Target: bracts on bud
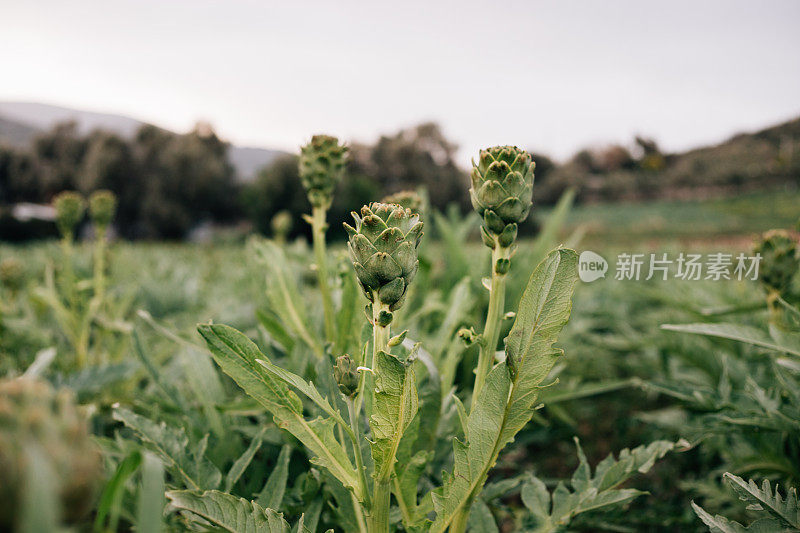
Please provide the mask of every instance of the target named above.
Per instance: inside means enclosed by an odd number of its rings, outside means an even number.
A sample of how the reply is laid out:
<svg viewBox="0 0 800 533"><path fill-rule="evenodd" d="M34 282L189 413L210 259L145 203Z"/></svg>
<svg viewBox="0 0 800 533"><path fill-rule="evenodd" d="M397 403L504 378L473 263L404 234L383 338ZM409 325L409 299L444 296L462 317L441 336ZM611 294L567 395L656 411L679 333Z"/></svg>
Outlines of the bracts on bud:
<svg viewBox="0 0 800 533"><path fill-rule="evenodd" d="M398 205L374 202L367 206L362 207L360 214L353 212L355 227L345 224L349 237L348 247L358 279L366 296L374 305L382 304L393 311L401 307L407 292L408 285L413 279L417 272L419 264L417 250L422 234L423 223L419 220L419 216Z"/></svg>
<svg viewBox="0 0 800 533"><path fill-rule="evenodd" d="M56 212L56 224L63 237L70 238L73 236L77 226L83 219L86 209L86 203L82 196L75 192L71 191L65 191L56 196L54 200L54 205Z"/></svg>
<svg viewBox="0 0 800 533"><path fill-rule="evenodd" d="M310 203L314 207L328 208L331 203L334 189L343 176L348 152L348 148L340 143L336 137L325 135L315 135L308 144L302 147L299 162L299 173Z"/></svg>
<svg viewBox="0 0 800 533"><path fill-rule="evenodd" d="M357 393L359 385L358 365L348 354L344 354L336 359L336 362L333 370L335 379L341 392L346 396L351 397Z"/></svg>
<svg viewBox="0 0 800 533"><path fill-rule="evenodd" d="M482 219L481 233L485 244L491 248L498 246L505 248L510 247L516 239L519 224L526 219L532 206L532 194L535 164L528 153L513 146L500 146L481 150L478 163L473 162L470 193L472 204Z"/></svg>

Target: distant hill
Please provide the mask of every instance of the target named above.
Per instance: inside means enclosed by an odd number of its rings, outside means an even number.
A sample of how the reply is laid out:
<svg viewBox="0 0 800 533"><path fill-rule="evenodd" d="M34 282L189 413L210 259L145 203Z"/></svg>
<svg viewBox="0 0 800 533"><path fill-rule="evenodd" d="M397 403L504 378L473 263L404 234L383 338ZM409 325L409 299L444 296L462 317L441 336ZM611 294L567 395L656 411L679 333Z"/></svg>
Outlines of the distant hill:
<svg viewBox="0 0 800 533"><path fill-rule="evenodd" d="M536 197L548 204L554 202L566 188L573 187L578 193L578 200L592 203L660 199L701 199L782 188L794 190L800 189L800 117L789 121L751 133L740 133L719 144L700 147L680 153L657 153L624 160L623 164L609 165L610 156L618 154L621 147L609 147L595 151L584 151L563 164L556 165L543 176L537 175Z"/></svg>
<svg viewBox="0 0 800 533"><path fill-rule="evenodd" d="M32 102L0 102L0 142L17 147L27 146L36 134L50 128L59 122L76 121L80 133L85 134L96 129L111 131L125 137L131 137L145 122L127 116L81 110ZM277 150L252 147L239 147L232 144L228 153L241 181L251 181L260 168L267 165L284 152Z"/></svg>
<svg viewBox="0 0 800 533"><path fill-rule="evenodd" d="M0 144L4 144L19 148L23 148L29 145L33 139L41 130L30 125L0 116Z"/></svg>

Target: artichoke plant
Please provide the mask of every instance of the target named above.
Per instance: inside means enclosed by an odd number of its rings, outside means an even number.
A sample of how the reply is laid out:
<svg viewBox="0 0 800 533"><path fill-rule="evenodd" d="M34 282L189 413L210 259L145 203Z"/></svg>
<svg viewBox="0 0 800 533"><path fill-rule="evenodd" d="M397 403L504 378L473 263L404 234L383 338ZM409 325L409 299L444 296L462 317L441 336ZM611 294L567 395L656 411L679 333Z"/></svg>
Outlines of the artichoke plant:
<svg viewBox="0 0 800 533"><path fill-rule="evenodd" d="M792 279L797 272L800 264L797 253L797 243L788 232L781 230L773 230L765 233L753 251L761 256L760 271L760 279L768 290L784 294L790 286Z"/></svg>
<svg viewBox="0 0 800 533"><path fill-rule="evenodd" d="M302 147L299 162L299 173L310 202L313 207L321 207L326 209L330 206L334 189L340 180L344 172L348 150L346 146L340 144L336 137L325 135L315 135L308 144Z"/></svg>
<svg viewBox="0 0 800 533"><path fill-rule="evenodd" d="M71 238L77 226L82 220L84 216L86 208L85 200L78 193L71 191L65 191L56 196L54 200L54 205L56 212L56 224L62 236Z"/></svg>
<svg viewBox="0 0 800 533"><path fill-rule="evenodd" d="M383 203L396 204L409 209L414 213L421 214L423 210L424 204L423 198L416 191L404 190L386 196L382 201Z"/></svg>
<svg viewBox="0 0 800 533"><path fill-rule="evenodd" d="M528 153L514 146L500 146L481 150L478 163L473 162L470 193L472 204L482 219L482 235L487 246L493 248L498 244L502 247L509 247L515 240L519 224L526 219L532 206L532 194L535 164Z"/></svg>
<svg viewBox="0 0 800 533"><path fill-rule="evenodd" d="M117 198L111 191L105 190L100 190L93 192L89 199L89 213L91 218L95 225L101 228L106 228L112 220L116 211L117 205Z"/></svg>
<svg viewBox="0 0 800 533"><path fill-rule="evenodd" d="M367 206L362 207L360 215L354 211L355 227L344 224L349 236L348 246L358 279L368 299L375 305L375 299L393 311L401 307L409 284L416 274L419 265L417 250L422 234L423 224L417 215L399 205L374 202Z"/></svg>
<svg viewBox="0 0 800 533"><path fill-rule="evenodd" d="M79 412L72 394L65 389L57 392L46 382L23 378L0 381L0 481L0 531L10 531L18 521L30 464L27 452L31 449L43 450L42 457L49 459L55 478L50 480L59 496L64 520L69 523L77 521L89 511L103 474L102 459L98 449L92 441L84 418Z"/></svg>

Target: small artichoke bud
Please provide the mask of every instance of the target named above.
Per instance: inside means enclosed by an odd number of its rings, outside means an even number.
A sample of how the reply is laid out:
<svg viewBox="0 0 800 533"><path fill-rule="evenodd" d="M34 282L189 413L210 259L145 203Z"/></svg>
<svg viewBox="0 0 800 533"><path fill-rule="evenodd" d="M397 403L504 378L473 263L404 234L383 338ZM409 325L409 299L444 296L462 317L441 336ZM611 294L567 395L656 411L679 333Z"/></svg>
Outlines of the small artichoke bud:
<svg viewBox="0 0 800 533"><path fill-rule="evenodd" d="M528 153L513 146L500 146L481 150L478 163L473 162L470 195L473 206L482 219L482 234L484 242L492 248L497 240L502 248L510 246L516 237L517 225L526 219L532 206L532 195L535 164Z"/></svg>
<svg viewBox="0 0 800 533"><path fill-rule="evenodd" d="M374 202L367 206L362 207L360 215L354 212L355 228L345 223L349 236L348 248L358 279L368 299L374 304L377 296L379 303L389 306L392 311L400 308L405 298L408 286L416 274L419 266L417 250L422 234L423 223L419 220L419 216L398 205Z"/></svg>
<svg viewBox="0 0 800 533"><path fill-rule="evenodd" d="M66 191L57 195L54 200L54 205L56 212L56 224L62 236L73 235L77 226L83 219L86 208L85 200L78 193L71 191Z"/></svg>
<svg viewBox="0 0 800 533"><path fill-rule="evenodd" d="M480 342L481 336L475 332L474 328L470 327L471 328L461 328L457 333L459 337L464 342L466 346L470 346L476 342Z"/></svg>
<svg viewBox="0 0 800 533"><path fill-rule="evenodd" d="M91 194L89 201L89 210L90 216L95 225L99 227L104 228L108 226L112 220L115 214L117 206L117 199L113 192L106 190L98 190Z"/></svg>
<svg viewBox="0 0 800 533"><path fill-rule="evenodd" d="M336 137L324 135L315 135L308 144L301 148L301 152L299 160L299 173L310 202L312 206L317 207L328 208L331 203L334 189L342 177L346 163L348 148L340 144Z"/></svg>
<svg viewBox="0 0 800 533"><path fill-rule="evenodd" d="M797 243L788 232L781 230L772 230L765 233L753 251L761 256L760 269L760 279L767 289L784 295L791 284L792 279L800 267L800 260L797 253Z"/></svg>
<svg viewBox="0 0 800 533"><path fill-rule="evenodd" d="M510 259L506 258L500 258L496 260L495 268L495 272L499 274L507 274L510 268Z"/></svg>
<svg viewBox="0 0 800 533"><path fill-rule="evenodd" d="M357 392L359 384L359 377L357 367L357 363L351 359L349 355L345 354L336 359L336 363L333 370L335 379L341 392L347 396L352 396Z"/></svg>
<svg viewBox="0 0 800 533"><path fill-rule="evenodd" d="M0 263L0 285L5 286L10 292L14 293L20 290L24 284L25 278L25 271L23 265L18 259L11 257L1 260Z"/></svg>
<svg viewBox="0 0 800 533"><path fill-rule="evenodd" d="M276 240L280 242L285 242L292 228L292 218L290 212L285 210L282 210L275 214L272 218L270 223L273 237Z"/></svg>
<svg viewBox="0 0 800 533"><path fill-rule="evenodd" d="M66 390L55 391L47 382L24 378L0 380L0 481L0 531L13 531L24 492L27 471L30 467L26 451L32 448L39 448L50 461L54 476L46 481L55 485L59 495L63 518L68 523L73 524L82 520L92 507L96 492L103 480L103 465L100 451L92 441L86 421L79 411L72 393Z"/></svg>
<svg viewBox="0 0 800 533"><path fill-rule="evenodd" d="M404 208L411 210L412 213L418 214L422 214L424 203L422 198L416 191L405 190L386 196L382 201L383 203L390 204L397 204Z"/></svg>

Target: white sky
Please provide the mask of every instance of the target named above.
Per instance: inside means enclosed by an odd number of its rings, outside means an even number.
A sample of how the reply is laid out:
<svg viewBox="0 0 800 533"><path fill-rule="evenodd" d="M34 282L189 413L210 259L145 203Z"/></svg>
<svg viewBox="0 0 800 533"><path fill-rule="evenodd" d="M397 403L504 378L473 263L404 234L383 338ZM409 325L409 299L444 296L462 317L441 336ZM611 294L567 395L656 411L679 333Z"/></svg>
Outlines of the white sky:
<svg viewBox="0 0 800 533"><path fill-rule="evenodd" d="M304 2L165 0L88 1L0 0L0 100L35 101L128 115L183 132L200 119L209 120L222 136L238 144L294 149L314 133L325 132L364 142L430 118L441 123L447 135L461 145L460 162L465 164L481 146L512 143L563 158L585 144L629 141L635 132L653 136L666 148L675 150L722 140L738 130L753 130L800 114L800 1L652 1L482 2L352 1Z"/></svg>

